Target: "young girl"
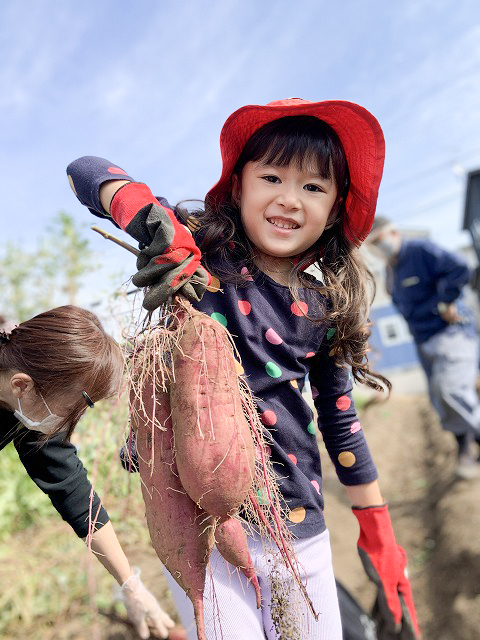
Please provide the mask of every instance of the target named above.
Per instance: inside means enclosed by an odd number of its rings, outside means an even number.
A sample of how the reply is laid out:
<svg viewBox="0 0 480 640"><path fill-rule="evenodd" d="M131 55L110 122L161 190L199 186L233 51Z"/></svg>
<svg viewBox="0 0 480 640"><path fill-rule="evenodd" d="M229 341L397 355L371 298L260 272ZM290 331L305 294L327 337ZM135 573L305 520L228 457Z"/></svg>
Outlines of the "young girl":
<svg viewBox="0 0 480 640"><path fill-rule="evenodd" d="M108 217L138 240L142 249L133 283L148 288L143 305L151 311L180 291L200 309L225 325L235 339L246 378L258 402L259 416L271 435L271 458L288 511L298 559L305 572L308 591L320 616L317 622L312 617L302 638L340 640L342 635L328 536L323 515L322 479L314 416L301 392L307 374L311 382L320 430L340 481L344 484L360 526L359 551L369 576L379 586L379 602L391 631L407 630L412 638L420 637L410 587L405 575L406 556L395 540L388 511L377 482L377 475L351 396L353 379L377 388L379 377L369 371L366 357L368 331L369 275L356 250L371 229L384 160L384 140L378 121L362 107L345 101L310 102L294 98L262 106L244 106L230 116L223 127L220 140L223 163L222 177L206 196L205 209L187 219L193 239L178 222L183 209L172 209L165 199L155 199L146 185L136 183L124 170L100 158L84 157L70 164L67 173L78 199L97 215ZM224 638L278 638L272 624L268 575L270 567L257 538L249 542L265 604L259 612L255 607L255 592L214 550L211 560L214 594L208 584L205 595L207 634L212 639L220 626ZM321 271L321 282L305 270L313 264ZM214 598L218 604L220 620L215 619Z"/></svg>
<svg viewBox="0 0 480 640"><path fill-rule="evenodd" d="M174 621L161 609L155 598L142 584L138 575L133 573L99 497L93 492L85 470L69 438L82 414L98 400L119 394L123 370L123 357L116 342L104 332L97 317L89 311L73 306L63 306L40 314L18 325L9 332L0 331L0 450L13 441L24 467L37 486L48 495L58 512L71 526L77 535L88 540L97 558L122 587L122 594L131 621L142 638L149 638L149 629L165 639Z"/></svg>

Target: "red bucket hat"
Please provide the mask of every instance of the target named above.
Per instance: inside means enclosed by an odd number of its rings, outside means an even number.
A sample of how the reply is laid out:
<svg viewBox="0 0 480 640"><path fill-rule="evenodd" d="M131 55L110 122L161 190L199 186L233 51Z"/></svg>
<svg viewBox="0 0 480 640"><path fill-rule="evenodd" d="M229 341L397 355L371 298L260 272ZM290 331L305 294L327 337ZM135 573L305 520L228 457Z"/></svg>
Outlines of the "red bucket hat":
<svg viewBox="0 0 480 640"><path fill-rule="evenodd" d="M341 140L346 156L350 173L350 188L346 203L348 222L345 232L349 240L358 246L367 236L372 226L383 168L385 153L385 144L382 130L378 122L371 113L359 105L346 101L331 101L313 102L295 98L272 102L266 105L249 105L242 107L229 116L221 131L220 143L223 165L221 178L207 194L205 201L213 207L226 201L230 192L232 173L240 154L249 138L264 125L274 120L287 116L307 115L316 117L328 123L335 131Z"/></svg>

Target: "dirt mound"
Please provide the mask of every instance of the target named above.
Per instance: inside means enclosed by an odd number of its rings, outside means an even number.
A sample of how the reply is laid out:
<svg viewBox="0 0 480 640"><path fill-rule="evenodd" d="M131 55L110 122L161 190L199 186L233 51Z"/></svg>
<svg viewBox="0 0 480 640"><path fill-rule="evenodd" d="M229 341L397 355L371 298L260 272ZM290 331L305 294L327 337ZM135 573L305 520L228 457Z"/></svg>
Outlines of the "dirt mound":
<svg viewBox="0 0 480 640"><path fill-rule="evenodd" d="M422 396L393 396L386 402L372 405L362 413L361 419L371 450L379 470L382 491L389 503L398 541L408 552L410 574L420 621L425 639L446 640L477 640L480 636L480 529L479 480L459 481L455 480L455 447L453 437L442 430L427 398ZM355 551L358 527L329 462L325 467L326 518L331 532L336 575L352 592L368 611L372 607L375 594L364 573Z"/></svg>

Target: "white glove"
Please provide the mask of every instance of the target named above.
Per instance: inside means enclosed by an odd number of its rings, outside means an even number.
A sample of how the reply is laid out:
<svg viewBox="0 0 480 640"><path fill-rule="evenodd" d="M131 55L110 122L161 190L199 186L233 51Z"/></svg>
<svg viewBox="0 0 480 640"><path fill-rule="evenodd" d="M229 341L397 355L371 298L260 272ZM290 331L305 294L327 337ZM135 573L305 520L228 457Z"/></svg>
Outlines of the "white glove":
<svg viewBox="0 0 480 640"><path fill-rule="evenodd" d="M133 575L121 586L121 596L126 608L129 619L135 627L137 632L141 638L145 640L150 638L150 631L155 635L152 637L168 638L169 630L174 627L174 623L168 614L163 611L155 597L146 589L140 579L140 571L135 569Z"/></svg>

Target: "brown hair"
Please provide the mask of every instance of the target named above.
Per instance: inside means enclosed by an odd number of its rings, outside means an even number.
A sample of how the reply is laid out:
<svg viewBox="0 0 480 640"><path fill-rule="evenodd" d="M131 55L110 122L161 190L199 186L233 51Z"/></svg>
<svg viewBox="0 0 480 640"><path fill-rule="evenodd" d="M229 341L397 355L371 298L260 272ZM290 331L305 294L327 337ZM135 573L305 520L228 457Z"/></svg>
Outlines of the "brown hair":
<svg viewBox="0 0 480 640"><path fill-rule="evenodd" d="M336 214L332 225L326 228L319 239L295 263L290 274L289 286L294 300L299 301L299 286L315 290L326 297L328 304L319 316L309 318L316 323L326 324L336 328L332 351L338 365L350 364L354 379L378 390L391 387L390 382L380 374L370 371L368 363L369 311L375 290L373 276L364 263L357 249L347 238L346 228L349 222L345 206L350 184L348 165L341 142L333 129L326 123L312 116L287 116L264 125L248 140L234 168L234 173L240 177L246 163L253 160L283 167L294 162L299 168L315 163L321 176L334 179L338 192L332 211ZM240 283L245 279L241 274L241 265L246 265L251 274L255 269L256 250L247 237L242 226L239 209L230 197L229 201L213 209L207 206L205 210L197 212L199 232L195 238L203 254L206 267L223 280ZM313 263L321 271L323 283L316 280L304 270ZM229 265L229 269L218 273L218 264Z"/></svg>
<svg viewBox="0 0 480 640"><path fill-rule="evenodd" d="M47 402L56 396L70 392L79 387L86 392L93 402L119 394L123 369L123 357L119 347L112 337L105 333L97 316L89 311L75 306L67 305L44 312L20 324L8 334L4 334L0 344L0 372L19 371L26 373L32 378L36 391L41 393ZM56 432L64 430L66 439L70 437L86 406L86 400L79 392L79 397Z"/></svg>

